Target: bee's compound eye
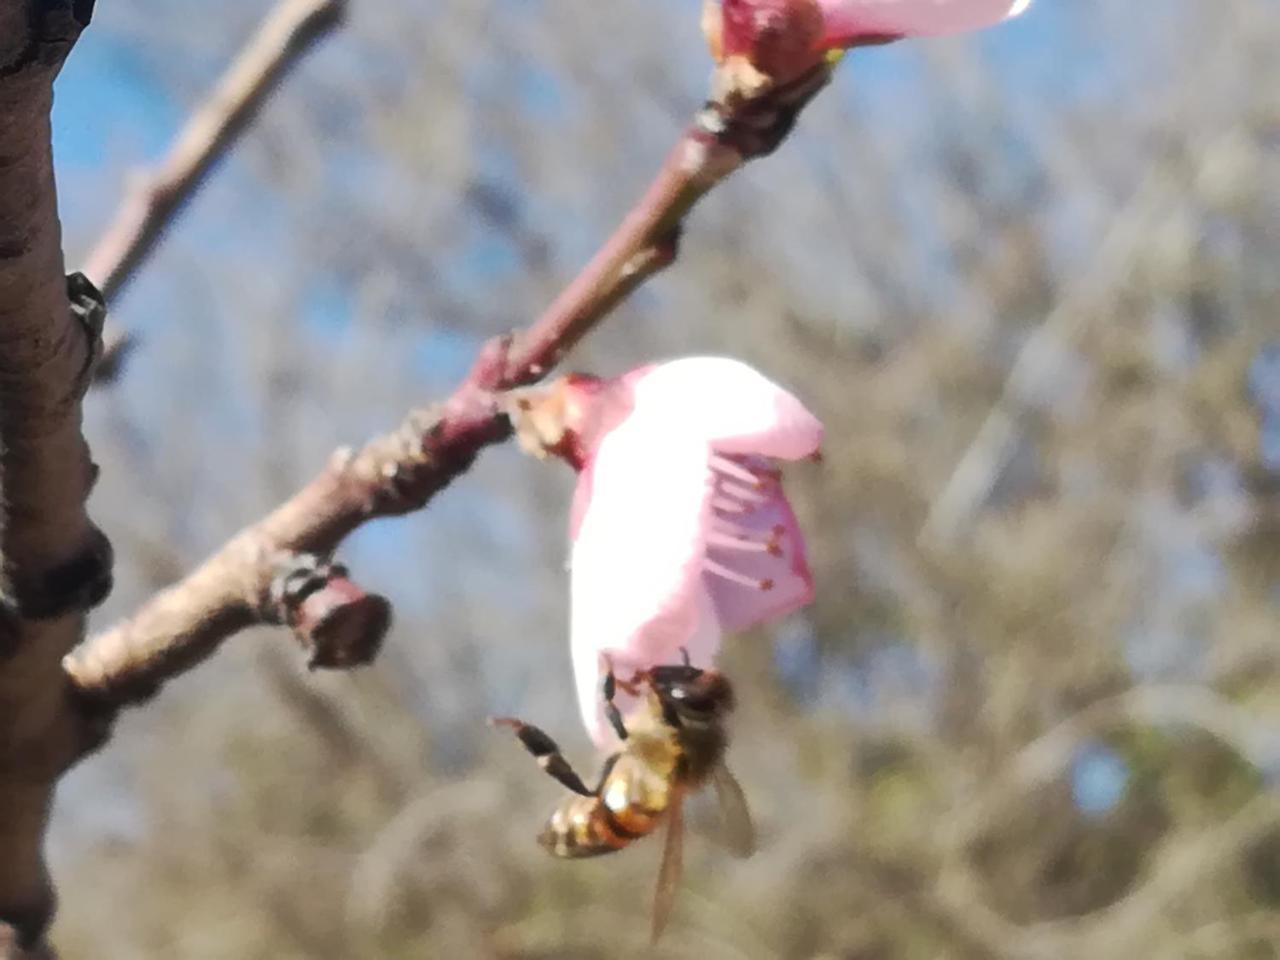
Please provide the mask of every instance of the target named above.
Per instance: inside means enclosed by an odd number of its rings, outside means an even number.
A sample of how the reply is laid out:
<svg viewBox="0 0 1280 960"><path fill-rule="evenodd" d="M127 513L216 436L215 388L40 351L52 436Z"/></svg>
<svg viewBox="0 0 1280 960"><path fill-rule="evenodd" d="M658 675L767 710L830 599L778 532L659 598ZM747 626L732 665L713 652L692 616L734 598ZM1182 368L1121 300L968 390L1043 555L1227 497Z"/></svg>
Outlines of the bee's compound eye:
<svg viewBox="0 0 1280 960"><path fill-rule="evenodd" d="M708 712L726 712L733 709L734 701L732 689L727 679L717 672L704 672L696 685L691 686L687 693L686 701L691 707Z"/></svg>
<svg viewBox="0 0 1280 960"><path fill-rule="evenodd" d="M698 715L710 716L731 709L733 705L732 691L726 678L718 672L687 666L663 665L650 669L648 679L661 699L678 708L681 714L691 717Z"/></svg>
<svg viewBox="0 0 1280 960"><path fill-rule="evenodd" d="M702 684L682 684L673 686L669 693L671 699L687 711L695 713L711 713L719 709L722 699L718 689L708 687Z"/></svg>
<svg viewBox="0 0 1280 960"><path fill-rule="evenodd" d="M712 698L705 695L689 695L681 690L682 695L676 696L681 705L692 711L702 713L710 713L716 709L716 701Z"/></svg>

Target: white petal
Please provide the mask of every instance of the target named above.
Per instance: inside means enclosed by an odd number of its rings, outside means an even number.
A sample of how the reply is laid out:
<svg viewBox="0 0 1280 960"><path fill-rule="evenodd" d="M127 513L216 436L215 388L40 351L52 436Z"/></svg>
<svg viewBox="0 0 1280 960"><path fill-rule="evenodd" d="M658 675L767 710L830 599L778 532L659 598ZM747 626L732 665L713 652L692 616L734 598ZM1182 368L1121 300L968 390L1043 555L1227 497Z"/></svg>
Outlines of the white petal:
<svg viewBox="0 0 1280 960"><path fill-rule="evenodd" d="M571 651L580 706L589 732L598 744L610 737L600 718L601 653L609 653L624 680L635 670L658 664L679 662L679 648L690 645L706 627L698 605L704 602L701 574L712 487L708 445L679 422L637 411L605 436L594 455L571 556ZM714 641L700 644L714 652Z"/></svg>
<svg viewBox="0 0 1280 960"><path fill-rule="evenodd" d="M743 362L721 357L689 357L657 365L640 372L632 382L636 412L664 416L671 422L685 422L689 430L699 432L717 452L755 454L784 459L799 459L815 453L822 440L822 425L797 398Z"/></svg>

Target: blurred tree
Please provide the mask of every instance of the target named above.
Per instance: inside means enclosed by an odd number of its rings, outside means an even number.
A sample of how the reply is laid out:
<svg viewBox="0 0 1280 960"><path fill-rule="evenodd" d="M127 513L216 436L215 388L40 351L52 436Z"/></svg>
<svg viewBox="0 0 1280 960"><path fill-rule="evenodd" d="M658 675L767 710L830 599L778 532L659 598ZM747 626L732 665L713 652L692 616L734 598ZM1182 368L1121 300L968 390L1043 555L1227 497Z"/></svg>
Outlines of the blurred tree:
<svg viewBox="0 0 1280 960"><path fill-rule="evenodd" d="M1126 6L1091 0L1040 0L1028 16L990 35L856 52L780 153L731 179L689 221L680 262L574 353L571 366L609 374L655 356L707 351L739 356L793 387L828 423L826 461L790 477L808 529L820 598L804 618L729 645L726 662L742 699L731 756L762 823L762 852L743 864L690 837L687 889L659 955L745 958L1269 958L1280 942L1277 627L1280 548L1274 395L1280 198L1280 12L1270 0ZM142 339L118 384L90 398L88 428L104 470L93 508L117 542L117 587L101 622L117 618L302 483L337 444L359 440L457 381L482 339L523 322L550 301L625 211L700 98L708 66L688 0L575 5L451 0L440 4L352 5L349 24L277 96L115 312ZM595 957L644 956L656 843L590 864L551 862L531 840L556 794L482 718L493 711L535 717L585 759L569 694L562 570L567 474L499 448L429 511L359 532L343 554L396 603L397 623L380 661L359 675L309 675L254 633L120 727L114 746L73 773L62 789L53 836L63 905L54 938L65 957ZM62 110L104 83L116 95L62 137L59 173L73 263L108 218L101 185L154 152L261 11L237 0L193 32L191 3L106 5L58 83Z"/></svg>

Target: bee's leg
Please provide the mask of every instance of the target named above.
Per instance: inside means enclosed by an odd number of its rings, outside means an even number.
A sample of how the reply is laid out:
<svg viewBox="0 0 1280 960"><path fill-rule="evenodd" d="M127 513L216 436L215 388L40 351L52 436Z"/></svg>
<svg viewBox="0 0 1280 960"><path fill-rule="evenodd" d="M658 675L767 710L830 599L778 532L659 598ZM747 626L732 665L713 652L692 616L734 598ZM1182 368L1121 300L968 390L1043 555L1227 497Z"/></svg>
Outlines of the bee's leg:
<svg viewBox="0 0 1280 960"><path fill-rule="evenodd" d="M490 726L504 726L513 729L521 743L535 758L542 769L570 790L584 796L595 796L594 792L587 787L562 754L558 746L547 734L537 727L523 722L516 718L490 718Z"/></svg>
<svg viewBox="0 0 1280 960"><path fill-rule="evenodd" d="M604 714L619 738L624 741L629 737L620 712L614 700L618 684L610 662L603 683L603 692Z"/></svg>
<svg viewBox="0 0 1280 960"><path fill-rule="evenodd" d="M641 692L640 687L646 676L646 672L641 670L636 671L630 680L624 681L616 676L613 665L612 658L608 653L603 653L601 657L606 670L606 684L610 684L632 696L640 696ZM612 700L612 694L606 693L605 701Z"/></svg>
<svg viewBox="0 0 1280 960"><path fill-rule="evenodd" d="M615 753L606 759L603 765L596 790L596 795L599 796L603 790L606 782L618 759L621 754Z"/></svg>

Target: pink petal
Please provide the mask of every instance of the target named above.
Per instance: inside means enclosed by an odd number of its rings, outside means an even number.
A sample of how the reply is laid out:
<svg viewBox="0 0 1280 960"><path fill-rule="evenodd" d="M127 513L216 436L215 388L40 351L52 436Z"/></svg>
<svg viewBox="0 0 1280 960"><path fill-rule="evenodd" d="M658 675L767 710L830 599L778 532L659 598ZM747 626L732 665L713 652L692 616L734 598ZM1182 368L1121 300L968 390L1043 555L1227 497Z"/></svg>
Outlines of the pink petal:
<svg viewBox="0 0 1280 960"><path fill-rule="evenodd" d="M821 444L823 425L794 396L742 362L720 357L691 357L664 363L627 375L634 391L635 410L687 424L688 429L704 437L717 452L755 454L791 460L813 455Z"/></svg>
<svg viewBox="0 0 1280 960"><path fill-rule="evenodd" d="M1030 5L1030 0L818 0L825 16L825 32L822 46L830 48L854 45L859 39L901 36L924 36L963 32L983 28L1020 14Z"/></svg>
<svg viewBox="0 0 1280 960"><path fill-rule="evenodd" d="M663 418L635 412L603 437L584 476L590 485L583 501L571 559L571 651L580 706L588 730L599 745L612 738L600 711L601 653L609 653L624 680L637 670L659 663L677 663L681 646L708 663L718 644L718 634L703 595L702 564L710 512L711 475L708 464L710 452L703 438Z"/></svg>
<svg viewBox="0 0 1280 960"><path fill-rule="evenodd" d="M591 501L594 483L594 474L591 460L579 472L569 512L569 538L571 542L576 540L588 507Z"/></svg>
<svg viewBox="0 0 1280 960"><path fill-rule="evenodd" d="M729 524L758 543L767 541L778 548L778 556L766 550L752 550L722 545L723 541L710 543L707 550L708 559L757 584L746 584L711 574L705 576L708 591L722 629L726 631L742 630L783 616L811 602L814 596L813 578L807 563L804 540L793 512L780 486L776 483L765 491L764 500L745 512L726 513L715 511L712 530L722 529ZM771 466L758 458L746 458L746 463L764 472ZM758 584L769 584L764 590Z"/></svg>

